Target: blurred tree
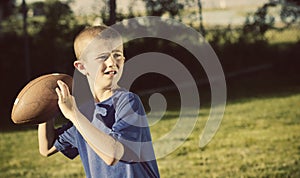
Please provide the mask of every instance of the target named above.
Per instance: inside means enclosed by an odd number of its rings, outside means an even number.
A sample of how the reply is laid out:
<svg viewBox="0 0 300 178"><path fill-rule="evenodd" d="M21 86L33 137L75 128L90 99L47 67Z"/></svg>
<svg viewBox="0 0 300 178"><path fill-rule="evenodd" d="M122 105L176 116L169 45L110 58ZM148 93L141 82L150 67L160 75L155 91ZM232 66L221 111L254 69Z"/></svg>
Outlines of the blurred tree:
<svg viewBox="0 0 300 178"><path fill-rule="evenodd" d="M13 9L15 8L15 0L0 0L0 20L1 22L3 18L4 19L9 16L13 13Z"/></svg>
<svg viewBox="0 0 300 178"><path fill-rule="evenodd" d="M45 3L43 2L35 2L29 5L33 12L32 15L35 16L41 16L45 15Z"/></svg>
<svg viewBox="0 0 300 178"><path fill-rule="evenodd" d="M296 5L300 6L300 0L285 0L290 3L294 3Z"/></svg>
<svg viewBox="0 0 300 178"><path fill-rule="evenodd" d="M44 10L45 21L40 23L42 23L40 31L36 35L33 42L33 46L40 49L39 51L35 51L32 58L35 65L35 73L39 74L53 71L68 72L72 67L72 60L74 60L73 48L72 46L74 37L82 27L79 23L78 25L69 4L72 1L67 1L63 2L56 0L46 0L45 2L43 12Z"/></svg>
<svg viewBox="0 0 300 178"><path fill-rule="evenodd" d="M45 9L45 15L46 21L42 30L43 31L51 32L52 31L51 35L56 35L60 33L54 33L56 32L60 32L64 30L67 26L65 25L68 25L68 21L72 19L69 18L73 18L69 15L73 13L72 12L68 4L67 3L63 3L57 0L46 0Z"/></svg>
<svg viewBox="0 0 300 178"><path fill-rule="evenodd" d="M108 25L112 25L116 23L116 17L117 19L116 14L116 0L109 0L109 14Z"/></svg>
<svg viewBox="0 0 300 178"><path fill-rule="evenodd" d="M249 39L253 38L254 39L264 40L264 35L268 29L269 30L274 24L274 17L270 16L267 16L268 11L269 3L267 3L262 6L263 7L258 8L256 12L252 15L247 16L246 20L243 27L243 34L250 36Z"/></svg>
<svg viewBox="0 0 300 178"><path fill-rule="evenodd" d="M2 21L8 17L12 14L14 9L15 9L15 0L0 0L0 34L2 30L1 31L2 27L1 29L2 24Z"/></svg>
<svg viewBox="0 0 300 178"><path fill-rule="evenodd" d="M296 22L297 20L300 16L300 0L285 0L287 1L280 0L284 2L278 2L282 4L282 8L280 13L280 17L283 22L288 26Z"/></svg>
<svg viewBox="0 0 300 178"><path fill-rule="evenodd" d="M243 32L244 34L249 36L254 39L263 40L267 31L271 29L279 30L283 30L287 28L296 22L299 17L300 12L299 5L299 0L269 0L268 2L263 5L263 6L258 8L255 13L250 15L247 17L243 27ZM277 27L278 22L275 22L275 18L274 14L269 14L269 9L274 7L278 7L280 8L279 13L281 14L279 14L281 21L286 25L279 27Z"/></svg>
<svg viewBox="0 0 300 178"><path fill-rule="evenodd" d="M199 31L205 38L206 33L203 25L203 21L202 8L202 4L201 0L197 0L198 9L199 13Z"/></svg>
<svg viewBox="0 0 300 178"><path fill-rule="evenodd" d="M102 1L104 5L101 9L100 11L100 15L102 20L102 23L108 25L112 25L116 23L118 21L122 21L122 20L135 17L135 16L132 10L134 2L134 0L130 0L128 9L129 13L127 14L122 13L117 11L117 5L116 0L102 0Z"/></svg>
<svg viewBox="0 0 300 178"><path fill-rule="evenodd" d="M23 29L24 47L24 60L25 72L27 81L30 81L31 77L31 68L29 55L29 41L27 27L27 13L28 9L27 8L26 1L24 0L22 0L22 7L23 25Z"/></svg>
<svg viewBox="0 0 300 178"><path fill-rule="evenodd" d="M174 18L177 20L182 21L183 18L187 24L192 27L198 31L204 36L206 35L206 31L204 26L203 24L202 1L200 0L189 0L171 1L165 0L167 1L165 1L144 0L146 3L147 14L150 15L161 16L167 14L172 18Z"/></svg>
<svg viewBox="0 0 300 178"><path fill-rule="evenodd" d="M180 12L183 8L184 6L183 4L178 2L178 0L144 0L144 1L146 4L147 15L154 16L161 16L167 13L168 14L169 14L171 18L174 18L176 16L180 18Z"/></svg>

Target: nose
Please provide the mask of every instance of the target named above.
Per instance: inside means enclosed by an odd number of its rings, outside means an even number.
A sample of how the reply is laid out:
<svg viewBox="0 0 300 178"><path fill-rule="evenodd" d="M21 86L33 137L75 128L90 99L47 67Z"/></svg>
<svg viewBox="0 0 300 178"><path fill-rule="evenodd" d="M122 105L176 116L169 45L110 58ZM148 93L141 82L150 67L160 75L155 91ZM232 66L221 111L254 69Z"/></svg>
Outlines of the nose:
<svg viewBox="0 0 300 178"><path fill-rule="evenodd" d="M113 68L117 66L116 61L112 55L112 53L106 61L105 61L107 66Z"/></svg>

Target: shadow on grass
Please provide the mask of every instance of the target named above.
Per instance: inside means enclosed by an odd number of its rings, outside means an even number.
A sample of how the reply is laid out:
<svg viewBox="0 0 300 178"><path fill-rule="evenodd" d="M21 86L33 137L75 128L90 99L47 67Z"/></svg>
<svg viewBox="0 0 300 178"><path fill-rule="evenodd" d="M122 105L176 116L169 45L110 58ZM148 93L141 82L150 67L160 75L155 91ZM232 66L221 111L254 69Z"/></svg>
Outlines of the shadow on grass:
<svg viewBox="0 0 300 178"><path fill-rule="evenodd" d="M227 81L228 89L228 95L227 99L228 103L240 103L247 102L250 100L260 98L272 98L285 97L299 93L300 93L300 81L299 74L294 72L291 73L287 71L283 73L276 70L271 70L269 71L263 71L254 73L245 77L237 77Z"/></svg>

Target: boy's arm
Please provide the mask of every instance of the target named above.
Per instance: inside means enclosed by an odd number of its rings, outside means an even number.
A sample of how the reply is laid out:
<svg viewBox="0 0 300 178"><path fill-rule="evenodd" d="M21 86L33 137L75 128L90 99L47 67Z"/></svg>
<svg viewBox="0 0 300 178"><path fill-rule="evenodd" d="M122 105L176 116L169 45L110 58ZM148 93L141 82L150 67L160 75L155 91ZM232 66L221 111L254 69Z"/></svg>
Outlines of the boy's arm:
<svg viewBox="0 0 300 178"><path fill-rule="evenodd" d="M55 140L55 138L54 119L52 119L44 123L38 125L38 134L39 150L40 154L47 157L50 156L55 153L58 152L54 145L53 147L53 145Z"/></svg>
<svg viewBox="0 0 300 178"><path fill-rule="evenodd" d="M119 161L123 155L124 154L124 150L123 145L112 137L99 130L91 124L89 120L83 115L78 111L76 111L75 115L71 117L70 118L74 125L81 134L85 140L100 158L101 157L104 162L108 165L113 165Z"/></svg>
<svg viewBox="0 0 300 178"><path fill-rule="evenodd" d="M99 157L101 157L104 162L108 165L112 165L120 160L124 153L124 149L123 145L112 137L99 130L91 124L89 120L77 109L76 103L73 96L69 92L68 86L64 83L62 81L58 81L59 88L56 89L58 97L58 103L61 110L65 117L71 121L86 141Z"/></svg>

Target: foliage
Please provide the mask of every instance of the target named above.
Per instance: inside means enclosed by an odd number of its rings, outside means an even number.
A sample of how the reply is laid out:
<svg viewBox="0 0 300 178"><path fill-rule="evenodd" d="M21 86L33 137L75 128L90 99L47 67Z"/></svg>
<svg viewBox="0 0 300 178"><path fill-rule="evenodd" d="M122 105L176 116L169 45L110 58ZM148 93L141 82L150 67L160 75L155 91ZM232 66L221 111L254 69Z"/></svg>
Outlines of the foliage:
<svg viewBox="0 0 300 178"><path fill-rule="evenodd" d="M8 17L13 13L15 7L14 3L15 5L15 0L0 0L0 21Z"/></svg>
<svg viewBox="0 0 300 178"><path fill-rule="evenodd" d="M32 75L34 76L52 72L59 72L70 73L72 70L72 61L74 60L74 56L72 48L72 44L74 36L82 27L82 26L78 24L67 2L65 3L61 2L57 0L48 0L42 5L38 5L44 13L42 17L40 15L32 18L28 23L29 29L36 26L35 33L30 35L30 49L34 49L38 48L40 50L34 51L30 51L30 55L32 67Z"/></svg>
<svg viewBox="0 0 300 178"><path fill-rule="evenodd" d="M295 6L293 5L295 4L289 4L282 0L270 0L269 2L265 3L262 7L258 8L256 12L252 15L248 15L242 29L243 29L243 34L248 35L248 38L251 39L264 40L265 38L265 33L270 30L274 29L279 30L281 31L286 29L292 25L297 22L297 20L299 17L300 11L299 7ZM275 17L269 13L270 9L279 6L280 8L280 13L279 15L281 20L285 25L281 27L276 27L276 23L281 23L279 22L275 22Z"/></svg>
<svg viewBox="0 0 300 178"><path fill-rule="evenodd" d="M129 13L126 14L121 12L116 11L116 8L114 8L114 12L112 12L113 9L111 10L110 6L114 7L113 2L114 1L110 1L102 0L104 4L100 11L100 16L103 24L108 25L108 26L114 24L111 22L117 22L121 21L125 19L133 18L137 16L141 16L138 14L134 14L134 12L132 9L134 5L134 0L132 0L129 2L129 6L128 9Z"/></svg>
<svg viewBox="0 0 300 178"><path fill-rule="evenodd" d="M161 1L153 0L144 0L146 3L147 14L151 16L161 16L167 13L169 14L171 18L173 18L178 15L179 16L180 16L180 12L183 8L184 6L183 4L178 2L178 0L159 0Z"/></svg>
<svg viewBox="0 0 300 178"><path fill-rule="evenodd" d="M296 5L300 6L300 0L286 0L287 2L294 3Z"/></svg>

